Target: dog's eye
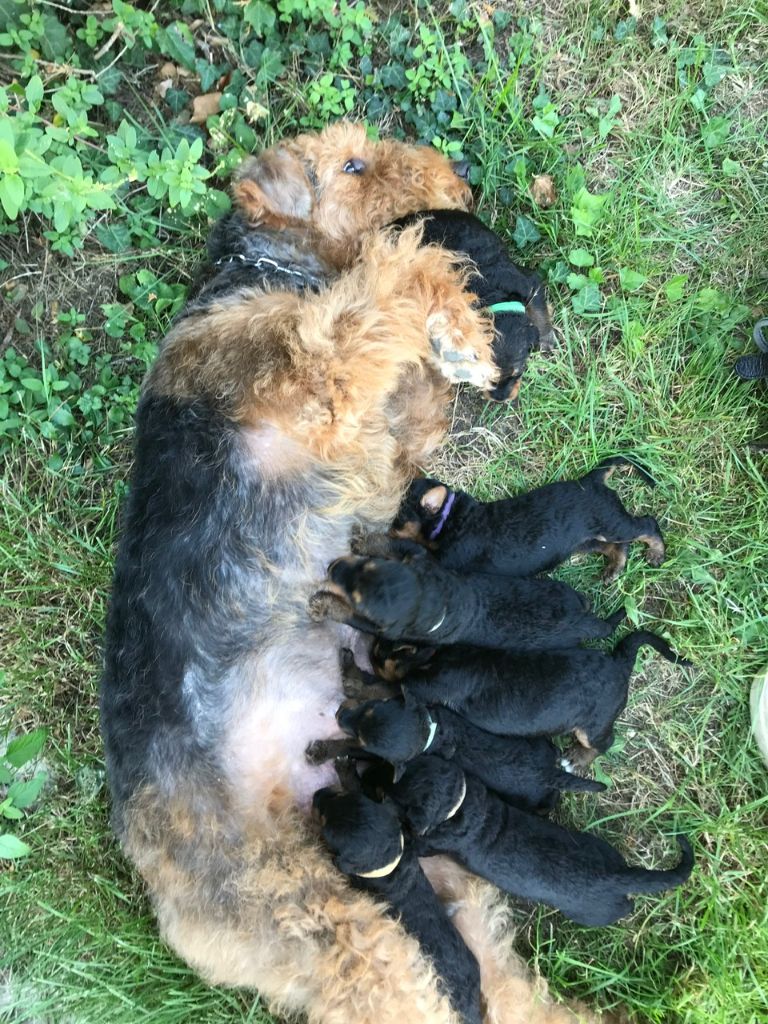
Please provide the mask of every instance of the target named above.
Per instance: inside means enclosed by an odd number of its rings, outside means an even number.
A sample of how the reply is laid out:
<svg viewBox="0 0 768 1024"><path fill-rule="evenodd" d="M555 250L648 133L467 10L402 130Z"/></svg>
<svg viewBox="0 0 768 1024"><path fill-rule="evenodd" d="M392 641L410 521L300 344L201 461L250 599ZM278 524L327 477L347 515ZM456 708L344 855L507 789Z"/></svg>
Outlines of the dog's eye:
<svg viewBox="0 0 768 1024"><path fill-rule="evenodd" d="M363 173L366 168L365 162L359 158L352 158L345 163L343 167L343 173L350 174L358 175Z"/></svg>

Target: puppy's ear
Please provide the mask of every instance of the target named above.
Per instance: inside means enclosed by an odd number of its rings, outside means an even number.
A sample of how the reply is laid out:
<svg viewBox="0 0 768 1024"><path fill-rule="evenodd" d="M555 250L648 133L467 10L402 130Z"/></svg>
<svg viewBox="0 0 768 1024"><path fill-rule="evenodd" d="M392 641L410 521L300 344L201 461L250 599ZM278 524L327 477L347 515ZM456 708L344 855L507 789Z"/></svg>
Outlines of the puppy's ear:
<svg viewBox="0 0 768 1024"><path fill-rule="evenodd" d="M420 505L429 515L436 515L442 510L449 493L448 488L441 484L431 488L422 495L420 499Z"/></svg>
<svg viewBox="0 0 768 1024"><path fill-rule="evenodd" d="M402 691L404 708L410 710L419 707L420 703L411 692L407 686L403 686Z"/></svg>
<svg viewBox="0 0 768 1024"><path fill-rule="evenodd" d="M312 209L314 194L303 163L283 145L266 151L244 163L238 173L238 179L233 189L236 205L250 222L278 229L297 223L307 222Z"/></svg>

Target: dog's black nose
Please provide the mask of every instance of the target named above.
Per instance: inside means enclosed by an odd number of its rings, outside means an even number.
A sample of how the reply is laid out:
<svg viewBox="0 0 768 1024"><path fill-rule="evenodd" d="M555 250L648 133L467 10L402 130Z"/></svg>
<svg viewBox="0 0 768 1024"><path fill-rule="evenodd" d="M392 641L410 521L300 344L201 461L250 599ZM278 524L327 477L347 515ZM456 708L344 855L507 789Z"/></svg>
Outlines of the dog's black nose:
<svg viewBox="0 0 768 1024"><path fill-rule="evenodd" d="M468 161L463 160L461 161L452 161L451 166L455 174L463 180L467 181L469 177L470 165Z"/></svg>

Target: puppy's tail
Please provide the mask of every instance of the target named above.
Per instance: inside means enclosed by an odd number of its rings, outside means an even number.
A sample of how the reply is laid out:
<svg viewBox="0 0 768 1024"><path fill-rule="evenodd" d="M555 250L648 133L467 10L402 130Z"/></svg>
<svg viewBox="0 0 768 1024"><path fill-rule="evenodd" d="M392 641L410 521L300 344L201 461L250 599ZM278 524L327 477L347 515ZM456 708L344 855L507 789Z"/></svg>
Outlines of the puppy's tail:
<svg viewBox="0 0 768 1024"><path fill-rule="evenodd" d="M620 455L611 457L605 459L594 469L587 474L585 478L595 480L603 485L615 468L619 466L631 466L646 484L651 487L655 487L656 482L647 470L641 466L638 462L627 456Z"/></svg>
<svg viewBox="0 0 768 1024"><path fill-rule="evenodd" d="M677 840L682 852L682 858L676 867L668 870L649 870L637 867L628 867L621 874L622 883L628 893L647 894L661 892L667 889L683 884L689 877L694 865L694 857L691 845L686 837L678 835Z"/></svg>
<svg viewBox="0 0 768 1024"><path fill-rule="evenodd" d="M586 792L599 792L603 791L607 788L605 784L594 779L586 778L579 776L567 771L559 772L552 783L557 790L563 791Z"/></svg>
<svg viewBox="0 0 768 1024"><path fill-rule="evenodd" d="M639 649L643 646L647 645L652 647L667 660L682 667L692 667L692 662L678 655L662 637L650 631L641 630L629 634L618 643L614 649L613 656L616 660L624 662L630 670L634 666Z"/></svg>

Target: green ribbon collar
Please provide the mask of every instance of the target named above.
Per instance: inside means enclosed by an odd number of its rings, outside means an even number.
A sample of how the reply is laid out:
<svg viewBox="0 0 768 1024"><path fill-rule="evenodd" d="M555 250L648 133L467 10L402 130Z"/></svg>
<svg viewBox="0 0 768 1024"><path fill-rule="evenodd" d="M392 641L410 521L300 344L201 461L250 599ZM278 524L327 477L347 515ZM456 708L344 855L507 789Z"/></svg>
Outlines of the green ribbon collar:
<svg viewBox="0 0 768 1024"><path fill-rule="evenodd" d="M515 301L505 301L496 303L488 307L492 313L513 313L523 315L526 313L526 308L523 303Z"/></svg>

